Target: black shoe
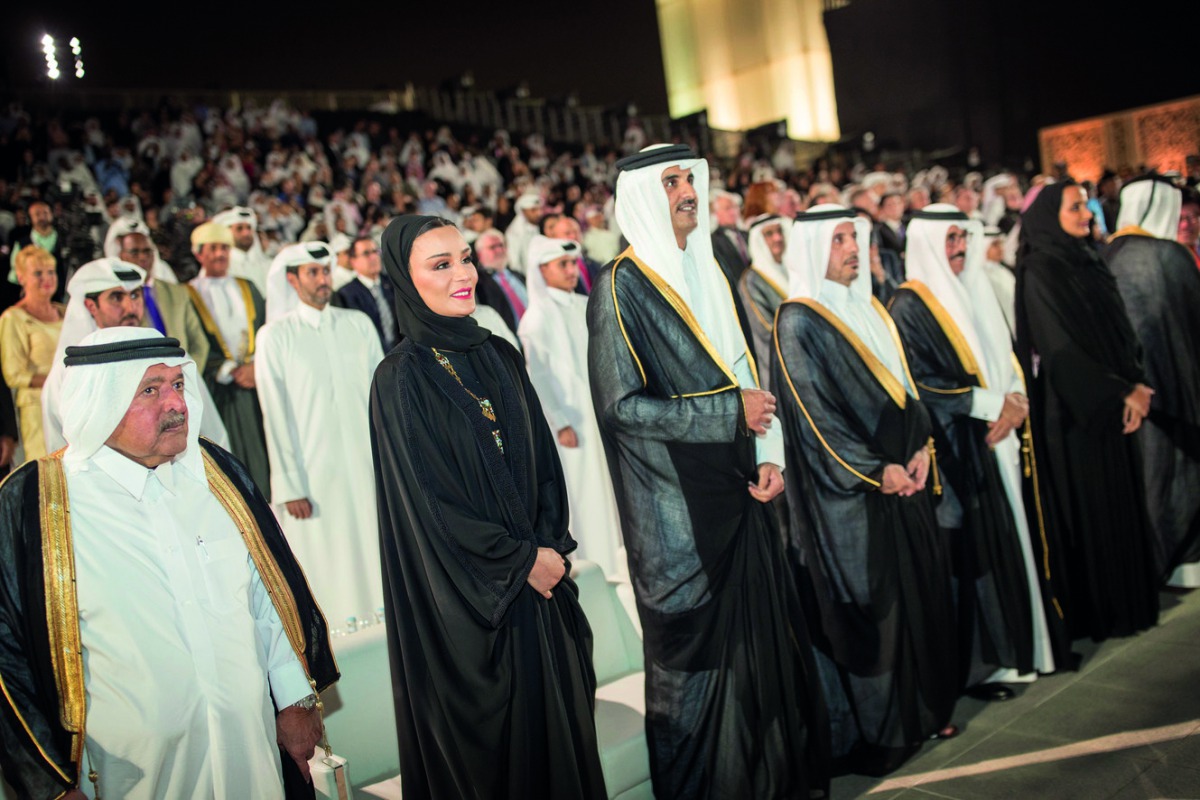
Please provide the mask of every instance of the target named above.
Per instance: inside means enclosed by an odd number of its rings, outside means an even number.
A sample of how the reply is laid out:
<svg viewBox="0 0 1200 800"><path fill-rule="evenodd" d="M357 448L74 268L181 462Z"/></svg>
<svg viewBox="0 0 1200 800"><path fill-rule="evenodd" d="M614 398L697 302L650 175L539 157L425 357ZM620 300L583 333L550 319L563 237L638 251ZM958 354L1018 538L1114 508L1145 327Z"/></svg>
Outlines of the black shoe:
<svg viewBox="0 0 1200 800"><path fill-rule="evenodd" d="M929 736L929 740L941 740L955 738L960 732L960 728L956 725L952 723Z"/></svg>
<svg viewBox="0 0 1200 800"><path fill-rule="evenodd" d="M988 702L1001 701L1009 700L1015 697L1015 691L1011 688L1002 683L984 683L968 688L965 693L969 697Z"/></svg>

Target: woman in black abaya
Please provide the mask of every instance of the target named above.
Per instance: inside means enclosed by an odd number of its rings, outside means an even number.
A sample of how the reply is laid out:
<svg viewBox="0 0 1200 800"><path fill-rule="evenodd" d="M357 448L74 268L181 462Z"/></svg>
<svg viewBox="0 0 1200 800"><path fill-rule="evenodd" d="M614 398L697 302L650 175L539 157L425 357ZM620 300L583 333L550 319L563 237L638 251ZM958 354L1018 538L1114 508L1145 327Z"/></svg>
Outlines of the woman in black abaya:
<svg viewBox="0 0 1200 800"><path fill-rule="evenodd" d="M1070 181L1046 186L1023 216L1016 289L1017 353L1029 382L1032 424L1039 479L1037 500L1059 534L1048 541L1044 564L1050 568L1071 634L1099 639L1131 634L1156 624L1158 604L1140 453L1135 436L1148 411L1153 390L1145 386L1140 347L1110 270L1088 242L1091 217L1084 190Z"/></svg>
<svg viewBox="0 0 1200 800"><path fill-rule="evenodd" d="M471 319L477 275L466 241L454 226L438 217L403 216L392 221L382 237L383 263L396 288L396 312L403 341L377 368L371 394L372 441L379 506L386 613L404 797L409 798L606 798L593 719L595 681L591 657L591 635L564 557L573 550L563 478L554 442L518 352Z"/></svg>

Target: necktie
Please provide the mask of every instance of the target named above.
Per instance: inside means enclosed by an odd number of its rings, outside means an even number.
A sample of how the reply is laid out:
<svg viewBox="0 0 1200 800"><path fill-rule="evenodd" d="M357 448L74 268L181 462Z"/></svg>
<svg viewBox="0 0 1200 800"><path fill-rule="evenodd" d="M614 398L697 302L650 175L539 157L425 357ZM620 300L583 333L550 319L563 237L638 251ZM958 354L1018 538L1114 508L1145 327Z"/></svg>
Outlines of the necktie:
<svg viewBox="0 0 1200 800"><path fill-rule="evenodd" d="M497 272L496 275L497 280L510 304L517 322L519 322L525 312L525 305L510 284L506 275L501 272Z"/></svg>
<svg viewBox="0 0 1200 800"><path fill-rule="evenodd" d="M376 282L370 289L377 307L383 332L384 350L390 350L395 342L395 336L393 332L395 327L394 315L384 296L380 282Z"/></svg>
<svg viewBox="0 0 1200 800"><path fill-rule="evenodd" d="M152 326L162 334L166 335L165 325L160 312L155 301L152 287L148 285L143 287L143 297L146 312Z"/></svg>
<svg viewBox="0 0 1200 800"><path fill-rule="evenodd" d="M590 294L592 286L584 260L580 257L577 261L581 280L586 293Z"/></svg>

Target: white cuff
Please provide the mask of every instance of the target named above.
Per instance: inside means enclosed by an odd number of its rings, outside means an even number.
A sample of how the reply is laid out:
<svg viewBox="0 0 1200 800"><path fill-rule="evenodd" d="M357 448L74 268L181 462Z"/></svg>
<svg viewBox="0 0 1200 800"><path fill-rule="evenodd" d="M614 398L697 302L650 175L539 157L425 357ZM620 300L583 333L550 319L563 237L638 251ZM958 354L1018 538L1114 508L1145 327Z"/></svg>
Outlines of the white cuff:
<svg viewBox="0 0 1200 800"><path fill-rule="evenodd" d="M216 373L216 381L220 384L230 384L233 380L232 373L239 365L234 360L225 360Z"/></svg>
<svg viewBox="0 0 1200 800"><path fill-rule="evenodd" d="M279 710L296 703L314 692L312 687L300 663L294 656L290 660L269 672L269 679L272 695Z"/></svg>
<svg viewBox="0 0 1200 800"><path fill-rule="evenodd" d="M784 442L779 420L776 416L772 416L770 428L765 436L756 436L755 444L756 450L756 464L772 463L778 466L783 473L785 467L785 453Z"/></svg>
<svg viewBox="0 0 1200 800"><path fill-rule="evenodd" d="M1006 397L1006 393L1000 390L993 389L973 388L970 415L973 418L994 422L999 419Z"/></svg>

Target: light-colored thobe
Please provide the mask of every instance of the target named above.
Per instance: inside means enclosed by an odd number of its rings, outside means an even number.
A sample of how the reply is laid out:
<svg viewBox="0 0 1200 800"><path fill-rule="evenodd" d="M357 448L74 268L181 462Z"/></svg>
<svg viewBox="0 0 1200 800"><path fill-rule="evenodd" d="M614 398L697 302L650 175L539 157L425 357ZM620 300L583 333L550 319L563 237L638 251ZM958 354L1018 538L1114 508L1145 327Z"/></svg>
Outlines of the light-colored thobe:
<svg viewBox="0 0 1200 800"><path fill-rule="evenodd" d="M333 628L341 627L347 617L367 618L383 605L375 489L368 416L370 387L375 368L384 357L377 332L369 318L360 311L327 307L321 311L302 303L298 308L263 327L259 333L255 372L270 462L272 498L288 542L306 574L315 597ZM312 503L312 517L300 520L284 509L285 502L307 498Z"/></svg>

